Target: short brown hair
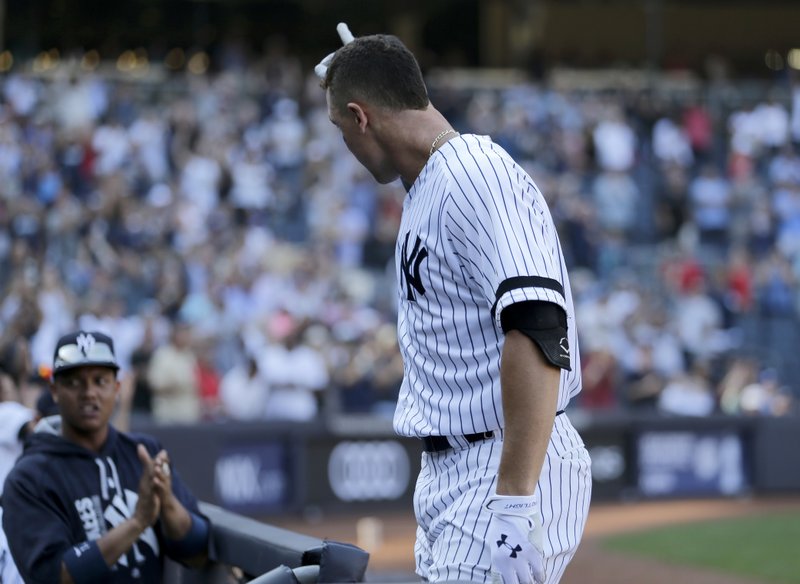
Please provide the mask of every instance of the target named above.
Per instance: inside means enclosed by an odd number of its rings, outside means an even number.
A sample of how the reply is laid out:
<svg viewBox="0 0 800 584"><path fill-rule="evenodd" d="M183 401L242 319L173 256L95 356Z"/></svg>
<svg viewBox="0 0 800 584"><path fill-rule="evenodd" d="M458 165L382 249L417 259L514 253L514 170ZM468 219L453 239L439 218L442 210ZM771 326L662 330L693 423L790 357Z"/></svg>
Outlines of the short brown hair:
<svg viewBox="0 0 800 584"><path fill-rule="evenodd" d="M429 105L429 99L420 68L416 59L409 49L395 36L382 34L358 37L338 50L328 68L322 87L330 91L331 99L335 107L342 109L351 101L362 101L393 110L424 109Z"/></svg>

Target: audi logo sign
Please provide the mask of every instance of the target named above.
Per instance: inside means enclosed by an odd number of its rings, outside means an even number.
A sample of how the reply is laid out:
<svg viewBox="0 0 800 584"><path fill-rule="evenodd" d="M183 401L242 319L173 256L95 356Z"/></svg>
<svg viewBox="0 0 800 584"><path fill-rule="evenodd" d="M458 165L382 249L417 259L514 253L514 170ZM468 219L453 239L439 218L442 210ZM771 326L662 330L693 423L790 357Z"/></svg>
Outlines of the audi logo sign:
<svg viewBox="0 0 800 584"><path fill-rule="evenodd" d="M589 450L592 463L592 476L595 481L603 482L615 480L623 476L626 466L626 462L624 454L621 447L614 445L596 446Z"/></svg>
<svg viewBox="0 0 800 584"><path fill-rule="evenodd" d="M342 501L392 500L400 498L405 492L409 483L410 468L408 456L405 450L397 441L343 441L335 446L331 453L328 463L328 475L332 492Z"/></svg>

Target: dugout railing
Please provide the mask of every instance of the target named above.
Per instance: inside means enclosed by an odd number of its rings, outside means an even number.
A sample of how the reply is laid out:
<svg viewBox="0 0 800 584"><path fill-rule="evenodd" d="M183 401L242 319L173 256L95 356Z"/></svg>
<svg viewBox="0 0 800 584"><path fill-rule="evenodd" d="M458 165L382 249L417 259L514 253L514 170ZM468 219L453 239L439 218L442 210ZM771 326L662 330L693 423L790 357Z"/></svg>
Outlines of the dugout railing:
<svg viewBox="0 0 800 584"><path fill-rule="evenodd" d="M210 563L201 570L188 569L176 563L169 561L165 564L164 581L173 584L228 584L232 582L250 582L254 584L314 584L318 582L363 582L366 571L369 555L364 550L347 543L319 539L263 523L223 509L215 505L200 502L201 511L209 518L212 525Z"/></svg>

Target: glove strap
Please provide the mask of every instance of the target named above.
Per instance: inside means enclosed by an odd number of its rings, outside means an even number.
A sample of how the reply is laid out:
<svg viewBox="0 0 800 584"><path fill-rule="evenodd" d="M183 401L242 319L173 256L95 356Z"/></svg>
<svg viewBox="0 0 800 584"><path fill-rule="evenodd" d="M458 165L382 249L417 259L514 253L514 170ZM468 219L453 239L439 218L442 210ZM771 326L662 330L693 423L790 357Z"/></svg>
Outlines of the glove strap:
<svg viewBox="0 0 800 584"><path fill-rule="evenodd" d="M486 509L497 514L511 515L525 517L529 517L537 511L538 505L534 496L516 496L498 495L494 494L486 503Z"/></svg>

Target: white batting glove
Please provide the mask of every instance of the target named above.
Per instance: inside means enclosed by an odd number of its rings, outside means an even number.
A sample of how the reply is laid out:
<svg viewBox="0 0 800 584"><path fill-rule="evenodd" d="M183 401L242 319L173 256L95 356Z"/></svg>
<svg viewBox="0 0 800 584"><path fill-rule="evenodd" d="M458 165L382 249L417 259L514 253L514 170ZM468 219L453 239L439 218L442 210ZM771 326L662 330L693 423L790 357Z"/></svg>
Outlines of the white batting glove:
<svg viewBox="0 0 800 584"><path fill-rule="evenodd" d="M539 510L534 496L511 496L495 495L486 503L486 509L491 512L487 536L491 550L491 576L494 584L544 584L544 571Z"/></svg>
<svg viewBox="0 0 800 584"><path fill-rule="evenodd" d="M326 77L327 69L335 54L335 52L326 56L320 63L316 65L314 70L317 76L323 79ZM336 28L342 42L345 45L353 41L354 37L346 23L340 22Z"/></svg>

